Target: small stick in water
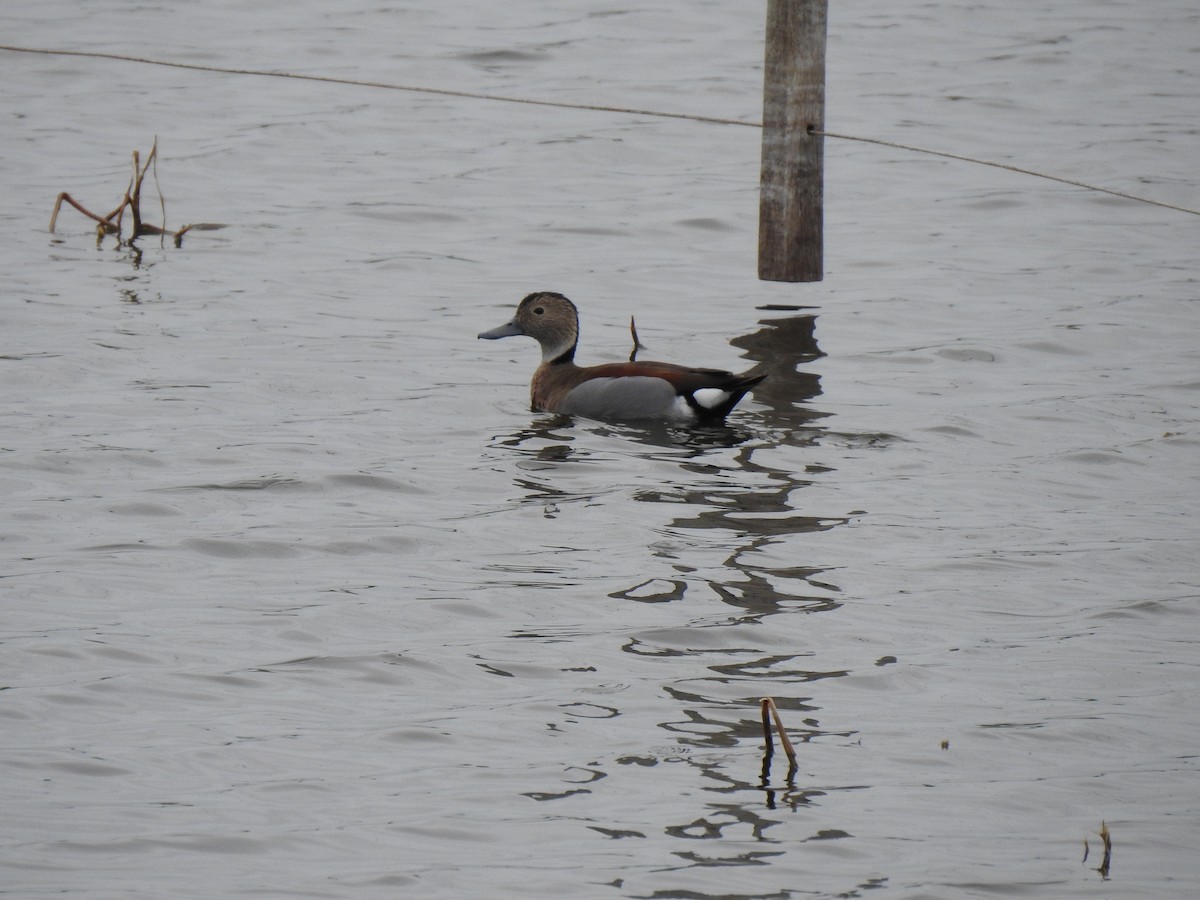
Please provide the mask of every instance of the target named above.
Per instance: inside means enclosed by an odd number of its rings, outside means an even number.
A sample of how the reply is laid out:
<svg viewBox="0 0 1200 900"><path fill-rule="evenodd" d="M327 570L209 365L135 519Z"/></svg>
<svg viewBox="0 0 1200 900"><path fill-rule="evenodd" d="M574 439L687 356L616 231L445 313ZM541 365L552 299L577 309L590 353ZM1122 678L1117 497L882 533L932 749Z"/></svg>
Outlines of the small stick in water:
<svg viewBox="0 0 1200 900"><path fill-rule="evenodd" d="M784 728L774 700L768 696L761 699L761 713L767 754L773 753L773 744L771 734L771 720L774 721L775 728L779 735L784 751L792 765L796 765L796 754Z"/></svg>
<svg viewBox="0 0 1200 900"><path fill-rule="evenodd" d="M97 228L98 240L107 234L114 234L121 243L122 226L125 210L129 210L133 223L132 234L127 243L131 243L145 235L162 235L173 234L175 246L180 248L184 235L190 230L214 230L225 226L214 223L200 223L185 226L172 233L166 229L165 200L158 185L157 172L157 137L143 164L139 151L134 150L132 154L132 175L119 206L106 216L100 216L85 207L65 192L61 192L56 199L50 221L49 231L53 233L61 207L64 202L98 223ZM161 227L143 221L140 206L143 182L147 173L152 173L159 196L160 209L165 224Z"/></svg>
<svg viewBox="0 0 1200 900"><path fill-rule="evenodd" d="M629 362L634 362L636 358L638 351L642 349L646 349L644 345L640 342L636 328L635 319L631 315L630 325L630 329L633 345L629 358Z"/></svg>
<svg viewBox="0 0 1200 900"><path fill-rule="evenodd" d="M1108 878L1111 864L1112 850L1111 835L1104 820L1102 823L1099 835L1103 843L1103 856L1101 864L1097 870L1104 880Z"/></svg>

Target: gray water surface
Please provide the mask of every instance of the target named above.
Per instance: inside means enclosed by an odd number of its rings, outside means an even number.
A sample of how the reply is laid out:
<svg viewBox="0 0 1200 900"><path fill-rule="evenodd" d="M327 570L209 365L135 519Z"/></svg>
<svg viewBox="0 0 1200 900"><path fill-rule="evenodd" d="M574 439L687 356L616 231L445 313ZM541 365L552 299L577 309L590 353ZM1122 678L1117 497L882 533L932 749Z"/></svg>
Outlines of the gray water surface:
<svg viewBox="0 0 1200 900"><path fill-rule="evenodd" d="M1168 898L1200 889L1198 470L1200 383L1197 217L998 170L866 144L826 141L826 280L801 286L756 281L758 129L0 50L3 299L0 304L0 894L98 897ZM851 3L831 9L827 127L1050 172L1199 209L1200 15L1188 2L1021 3ZM44 0L0 7L5 43L757 121L761 103L762 7L718 2L616 7L586 0L514 4L78 3ZM584 362L626 358L632 314L649 357L737 369L764 363L773 374L719 431L614 426L529 412L533 342L474 340L537 289L564 291L582 308ZM45 230L59 191L107 213L157 135L157 185L144 189L148 220L195 221L228 227L125 247L68 208ZM773 695L799 752L794 774L779 753L764 766L758 701ZM1102 870L1101 823L1114 843Z"/></svg>

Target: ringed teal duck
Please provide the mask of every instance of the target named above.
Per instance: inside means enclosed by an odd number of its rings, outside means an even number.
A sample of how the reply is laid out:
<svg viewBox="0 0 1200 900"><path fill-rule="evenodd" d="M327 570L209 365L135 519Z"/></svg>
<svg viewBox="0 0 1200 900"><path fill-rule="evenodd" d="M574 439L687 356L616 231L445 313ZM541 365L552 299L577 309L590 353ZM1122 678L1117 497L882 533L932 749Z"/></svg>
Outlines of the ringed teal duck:
<svg viewBox="0 0 1200 900"><path fill-rule="evenodd" d="M694 368L659 362L630 362L581 367L574 362L579 332L577 307L561 293L535 292L523 298L512 321L478 335L482 340L524 335L538 340L543 357L531 381L531 407L536 411L554 412L605 420L633 420L656 419L682 423L714 423L722 421L750 389L764 379L766 374L736 373L716 369Z"/></svg>

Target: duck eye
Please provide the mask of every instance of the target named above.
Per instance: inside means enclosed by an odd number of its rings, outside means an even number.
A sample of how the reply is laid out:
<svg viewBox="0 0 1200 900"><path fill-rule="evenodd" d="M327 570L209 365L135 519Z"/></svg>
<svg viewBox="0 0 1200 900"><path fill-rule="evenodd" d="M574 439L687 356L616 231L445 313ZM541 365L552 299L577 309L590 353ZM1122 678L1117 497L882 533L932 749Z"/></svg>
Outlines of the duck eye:
<svg viewBox="0 0 1200 900"><path fill-rule="evenodd" d="M536 307L533 311L534 314L539 316L544 314L544 307Z"/></svg>

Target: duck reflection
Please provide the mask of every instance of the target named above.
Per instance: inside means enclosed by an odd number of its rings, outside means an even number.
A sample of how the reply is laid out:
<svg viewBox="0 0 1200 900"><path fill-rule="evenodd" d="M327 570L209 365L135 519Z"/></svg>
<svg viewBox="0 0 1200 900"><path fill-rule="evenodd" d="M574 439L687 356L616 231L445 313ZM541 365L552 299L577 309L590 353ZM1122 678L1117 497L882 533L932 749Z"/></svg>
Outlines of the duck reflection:
<svg viewBox="0 0 1200 900"><path fill-rule="evenodd" d="M768 548L795 538L831 529L850 520L846 515L816 515L803 509L800 492L832 470L811 461L796 467L794 453L780 454L781 448L818 447L825 431L819 422L830 415L809 403L821 394L819 374L802 368L823 356L815 336L816 315L806 313L760 320L758 330L730 342L769 377L755 389L754 402L731 424L688 429L664 424L603 423L545 414L515 432L494 438L490 448L516 455L514 483L522 491L517 503L540 506L548 518L558 517L564 504L593 501L614 493L648 506L681 511L658 529L663 539L647 546L654 557L675 565L692 552L718 550L723 557L693 568L718 574L709 578L637 577L629 587L607 593L609 597L653 604L682 599L689 588L701 583L724 603L744 611L744 622L799 608L814 612L837 608L837 589L817 566L770 564ZM566 480L561 476L584 466L619 472L628 457L673 464L676 468L641 484L602 483L596 478Z"/></svg>

